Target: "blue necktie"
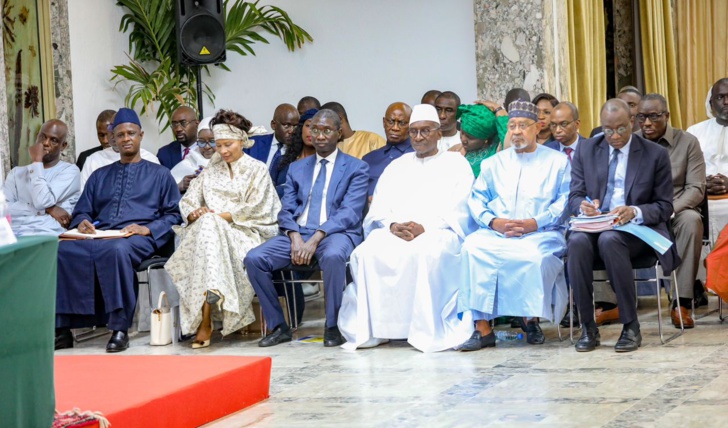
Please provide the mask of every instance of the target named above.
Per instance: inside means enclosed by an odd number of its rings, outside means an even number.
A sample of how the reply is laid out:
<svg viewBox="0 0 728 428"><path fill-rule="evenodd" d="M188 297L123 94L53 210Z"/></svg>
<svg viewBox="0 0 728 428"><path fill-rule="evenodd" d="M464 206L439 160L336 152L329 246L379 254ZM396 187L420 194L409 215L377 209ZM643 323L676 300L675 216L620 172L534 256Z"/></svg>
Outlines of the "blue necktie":
<svg viewBox="0 0 728 428"><path fill-rule="evenodd" d="M326 178L326 165L328 162L325 158L320 161L321 166L319 173L314 183L311 195L308 216L306 228L315 229L320 226L321 209L322 207L324 190Z"/></svg>
<svg viewBox="0 0 728 428"><path fill-rule="evenodd" d="M602 202L600 207L603 212L609 211L612 197L613 196L614 188L615 175L618 161L619 149L614 149L609 165L608 174L608 178L607 187L604 198Z"/></svg>
<svg viewBox="0 0 728 428"><path fill-rule="evenodd" d="M278 160L281 156L281 145L279 144L278 143L276 152L275 152L273 157L269 166L269 172L273 170L274 165L277 165Z"/></svg>

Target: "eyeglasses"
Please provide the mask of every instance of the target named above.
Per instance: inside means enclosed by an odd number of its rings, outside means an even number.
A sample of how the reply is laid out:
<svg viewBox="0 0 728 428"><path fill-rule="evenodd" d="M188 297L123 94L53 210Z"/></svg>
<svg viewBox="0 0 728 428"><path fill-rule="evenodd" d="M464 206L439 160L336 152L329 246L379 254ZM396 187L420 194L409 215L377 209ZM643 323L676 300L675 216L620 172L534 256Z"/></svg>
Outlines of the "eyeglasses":
<svg viewBox="0 0 728 428"><path fill-rule="evenodd" d="M217 147L216 146L216 143L214 139L208 141L202 140L201 139L196 141L198 147L203 148L208 145L213 148Z"/></svg>
<svg viewBox="0 0 728 428"><path fill-rule="evenodd" d="M564 121L560 123L551 122L549 125L550 130L554 131L558 129L559 127L563 129L565 129L571 124L575 122L576 121Z"/></svg>
<svg viewBox="0 0 728 428"><path fill-rule="evenodd" d="M534 122L530 124L527 124L523 122L519 122L521 123L512 123L508 125L508 129L511 131L515 131L517 129L524 131L528 128L532 126L537 124L539 122Z"/></svg>
<svg viewBox="0 0 728 428"><path fill-rule="evenodd" d="M170 125L172 129L174 129L178 127L186 128L189 125L193 123L194 122L184 120L182 121L174 121L170 122Z"/></svg>
<svg viewBox="0 0 728 428"><path fill-rule="evenodd" d="M648 117L650 121L653 122L660 120L660 118L666 114L668 112L662 112L660 113L656 113L644 114L640 113L635 116L637 121L641 123L644 123Z"/></svg>
<svg viewBox="0 0 728 428"><path fill-rule="evenodd" d="M385 124L389 127L394 127L396 123L400 128L408 127L408 122L402 121L398 121L391 119L385 119Z"/></svg>
<svg viewBox="0 0 728 428"><path fill-rule="evenodd" d="M408 133L412 139L416 139L418 135L420 135L424 138L428 138L432 132L436 131L440 129L439 127L435 128L413 129L409 129Z"/></svg>
<svg viewBox="0 0 728 428"><path fill-rule="evenodd" d="M295 128L298 124L296 123L293 124L289 123L285 123L275 122L278 124L285 130L290 130Z"/></svg>
<svg viewBox="0 0 728 428"><path fill-rule="evenodd" d="M614 136L615 132L620 135L623 135L629 132L631 132L631 128L623 127L619 127L616 131L612 129L607 128L603 128L603 133L604 131L605 136L609 137Z"/></svg>
<svg viewBox="0 0 728 428"><path fill-rule="evenodd" d="M322 135L326 137L329 137L337 131L337 130L332 129L328 128L321 129L317 128L311 128L310 132L311 132L312 136L317 137L320 135Z"/></svg>

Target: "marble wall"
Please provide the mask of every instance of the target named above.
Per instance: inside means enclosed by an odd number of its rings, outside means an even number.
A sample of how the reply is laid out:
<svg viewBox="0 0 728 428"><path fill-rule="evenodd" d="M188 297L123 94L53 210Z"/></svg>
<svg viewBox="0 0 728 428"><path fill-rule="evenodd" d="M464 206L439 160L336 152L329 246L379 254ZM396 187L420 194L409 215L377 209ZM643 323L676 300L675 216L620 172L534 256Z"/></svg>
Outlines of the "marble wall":
<svg viewBox="0 0 728 428"><path fill-rule="evenodd" d="M568 88L565 55L561 54L566 48L566 30L564 25L558 26L559 22L566 22L566 10L563 2L550 0L474 0L476 49L476 61L478 85L478 94L480 98L502 101L509 88L522 87L530 92L532 96L542 92L553 93L557 98L568 97Z"/></svg>
<svg viewBox="0 0 728 428"><path fill-rule="evenodd" d="M4 77L0 81L0 118L4 118L0 122L0 183L2 183L10 169L9 127L7 120L8 115L6 83ZM4 70L5 66L4 59L4 43L0 42L0 70Z"/></svg>
<svg viewBox="0 0 728 428"><path fill-rule="evenodd" d="M640 86L636 79L634 67L634 36L633 13L631 4L633 0L614 0L613 5L614 21L615 31L614 35L615 51L615 69L616 79L615 86L617 91L625 85Z"/></svg>
<svg viewBox="0 0 728 428"><path fill-rule="evenodd" d="M75 161L75 144L72 94L70 49L68 22L68 0L51 0L50 5L51 36L53 59L56 118L63 120L68 125L69 133L67 138L68 146L61 159L71 162ZM0 120L0 172L4 178L10 169L10 155L8 125L7 120ZM0 117L7 118L7 92L4 79L0 79ZM3 43L0 44L0 69L4 69Z"/></svg>
<svg viewBox="0 0 728 428"><path fill-rule="evenodd" d="M65 122L68 126L68 146L63 155L63 160L70 162L75 162L75 143L72 84L68 8L68 0L53 0L50 5L51 13L51 38L53 54L56 118Z"/></svg>

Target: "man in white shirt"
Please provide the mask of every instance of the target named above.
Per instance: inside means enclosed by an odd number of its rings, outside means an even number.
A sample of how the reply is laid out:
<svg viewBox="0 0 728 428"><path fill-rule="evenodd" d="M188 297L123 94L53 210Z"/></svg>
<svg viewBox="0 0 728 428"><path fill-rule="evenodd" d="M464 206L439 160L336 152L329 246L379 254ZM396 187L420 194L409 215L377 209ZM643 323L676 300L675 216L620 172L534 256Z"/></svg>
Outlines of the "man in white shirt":
<svg viewBox="0 0 728 428"><path fill-rule="evenodd" d="M438 151L437 145L440 125L436 110L429 103L414 106L409 123L409 134L414 152L406 153L388 165L377 183L372 204L364 222L364 228L367 239L353 252L350 262L354 282L346 289L339 317L339 326L347 342L343 347L350 350L377 345L389 339L407 339L411 345L423 352L435 352L455 347L467 339L472 331L472 320L459 320L456 308L458 285L464 279L454 267L459 265L461 244L468 232L469 215L466 203L474 178L470 165L460 153Z"/></svg>
<svg viewBox="0 0 728 428"><path fill-rule="evenodd" d="M705 158L706 170L706 189L709 201L710 232L713 240L716 240L720 232L728 222L728 177L728 126L728 78L722 78L714 84L706 101L706 112L709 119L689 127L686 131L699 139L700 146Z"/></svg>
<svg viewBox="0 0 728 428"><path fill-rule="evenodd" d="M461 143L460 134L457 121L457 112L461 102L460 97L452 91L444 91L435 99L435 107L438 114L441 127L442 136L438 144L439 151L447 151L452 147Z"/></svg>
<svg viewBox="0 0 728 428"><path fill-rule="evenodd" d="M67 146L67 126L63 121L53 119L43 124L36 139L36 143L28 148L32 163L31 165L16 167L11 170L4 184L4 192L12 220L12 229L17 236L28 235L58 235L65 232L71 219L71 214L81 192L78 168L74 165L60 160L61 153Z"/></svg>

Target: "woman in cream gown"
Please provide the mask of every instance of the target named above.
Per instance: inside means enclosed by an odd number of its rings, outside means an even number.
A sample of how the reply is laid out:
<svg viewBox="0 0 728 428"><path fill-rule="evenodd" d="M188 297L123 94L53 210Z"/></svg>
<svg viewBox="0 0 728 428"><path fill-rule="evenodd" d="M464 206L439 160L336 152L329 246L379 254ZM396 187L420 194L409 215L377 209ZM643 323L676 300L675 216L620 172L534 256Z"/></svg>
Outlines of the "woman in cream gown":
<svg viewBox="0 0 728 428"><path fill-rule="evenodd" d="M254 292L244 268L243 261L248 251L278 234L277 215L281 206L265 164L243 153L243 149L252 146L253 142L246 135L252 124L237 113L221 110L211 122L216 145L216 153L199 177L193 180L180 203L180 210L187 224L175 229L182 241L166 265L166 269L174 281L180 296L181 327L184 334L197 333L192 348L209 347L213 319L222 321L222 334L227 335L253 322L255 318L251 306Z"/></svg>

